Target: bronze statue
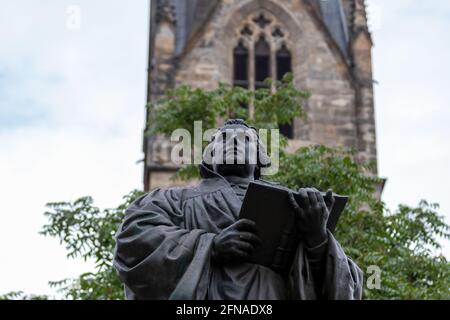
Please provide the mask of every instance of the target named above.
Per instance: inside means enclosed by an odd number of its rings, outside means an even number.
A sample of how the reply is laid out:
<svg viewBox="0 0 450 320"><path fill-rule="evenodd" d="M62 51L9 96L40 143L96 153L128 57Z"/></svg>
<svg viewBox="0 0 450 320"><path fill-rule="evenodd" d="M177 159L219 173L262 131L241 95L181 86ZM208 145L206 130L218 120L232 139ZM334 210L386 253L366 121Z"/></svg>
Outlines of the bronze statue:
<svg viewBox="0 0 450 320"><path fill-rule="evenodd" d="M295 222L300 239L296 245L295 257L287 273L281 273L265 266L248 262L248 258L262 241L258 236L258 226L252 221L238 218L249 182L260 179L261 168L270 164L268 157L258 142L245 139L245 148L227 148L223 148L227 139L216 139L230 129L240 129L255 135L256 131L241 120L228 120L214 137L209 146L212 153L221 149L225 158L245 158L245 163L235 161L231 164L214 161L200 165L202 181L195 187L157 189L135 201L126 211L125 218L117 233L114 265L125 285L126 297L130 299L196 299L200 300L319 299L362 299L362 272L354 262L348 258L334 236L326 227L330 210L321 192L313 188L299 189L300 201L291 194L292 210L296 213ZM253 150L257 156L256 164L249 160ZM332 193L327 193L327 198L332 198Z"/></svg>

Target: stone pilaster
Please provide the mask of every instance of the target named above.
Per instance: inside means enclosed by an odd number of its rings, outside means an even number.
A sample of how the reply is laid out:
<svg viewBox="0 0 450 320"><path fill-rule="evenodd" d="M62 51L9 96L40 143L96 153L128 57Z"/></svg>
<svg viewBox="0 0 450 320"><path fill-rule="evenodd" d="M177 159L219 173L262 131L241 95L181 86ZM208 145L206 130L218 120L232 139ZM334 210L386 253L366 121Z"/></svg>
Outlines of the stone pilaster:
<svg viewBox="0 0 450 320"><path fill-rule="evenodd" d="M372 173L376 175L377 171L376 160L377 162L376 137L374 102L373 84L372 61L372 48L373 44L367 21L366 9L364 0L354 0L351 49L352 53L354 75L357 80L356 101L355 108L356 112L357 135L358 139L357 144L358 160L365 163L370 162L376 163Z"/></svg>

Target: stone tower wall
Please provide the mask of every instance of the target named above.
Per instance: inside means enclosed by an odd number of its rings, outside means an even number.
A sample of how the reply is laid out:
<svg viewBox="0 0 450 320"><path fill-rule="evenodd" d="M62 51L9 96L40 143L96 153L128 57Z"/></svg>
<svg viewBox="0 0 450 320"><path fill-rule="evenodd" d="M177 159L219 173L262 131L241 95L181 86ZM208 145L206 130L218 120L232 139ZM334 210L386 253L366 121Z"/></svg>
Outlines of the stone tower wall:
<svg viewBox="0 0 450 320"><path fill-rule="evenodd" d="M262 12L277 22L286 34L288 46L292 54L294 79L298 88L311 94L305 105L307 120L296 119L294 126L294 138L290 143L291 149L310 144L322 144L330 146L344 146L358 151L358 157L361 161L376 160L376 148L371 53L372 43L367 26L367 19L363 0L343 0L343 13L348 24L349 40L349 55L344 54L335 41L317 11L312 1L284 0L221 0L217 5L202 27L190 37L183 51L176 54L175 42L176 34L176 18L170 6L158 10L150 80L152 89L150 97L155 100L169 87L185 84L206 89L215 89L219 82L231 83L233 68L233 49L237 44L239 32L248 18ZM176 169L164 164L168 159L170 145L152 137L147 143L147 174L154 175L148 179L147 187L165 185L164 180Z"/></svg>

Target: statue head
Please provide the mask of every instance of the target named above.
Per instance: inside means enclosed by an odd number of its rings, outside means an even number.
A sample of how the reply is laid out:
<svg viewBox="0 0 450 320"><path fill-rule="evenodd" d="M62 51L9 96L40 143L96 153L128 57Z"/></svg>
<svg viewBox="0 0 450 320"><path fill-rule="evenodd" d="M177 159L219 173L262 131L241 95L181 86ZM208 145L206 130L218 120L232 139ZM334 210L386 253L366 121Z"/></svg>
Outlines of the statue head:
<svg viewBox="0 0 450 320"><path fill-rule="evenodd" d="M212 138L205 152L209 161L204 161L208 168L223 176L235 176L247 178L248 177L258 179L261 173L261 169L270 165L270 160L264 147L260 140L257 132L255 128L248 125L245 121L238 119L233 119L225 122L224 126L218 129Z"/></svg>

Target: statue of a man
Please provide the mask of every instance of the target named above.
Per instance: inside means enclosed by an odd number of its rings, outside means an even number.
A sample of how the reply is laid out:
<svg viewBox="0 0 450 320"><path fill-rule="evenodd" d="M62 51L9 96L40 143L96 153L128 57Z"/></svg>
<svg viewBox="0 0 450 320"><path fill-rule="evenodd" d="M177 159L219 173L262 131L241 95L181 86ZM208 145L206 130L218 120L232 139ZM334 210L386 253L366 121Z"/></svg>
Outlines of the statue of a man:
<svg viewBox="0 0 450 320"><path fill-rule="evenodd" d="M204 162L200 167L202 181L195 187L157 189L135 201L126 211L125 218L117 233L114 265L125 285L127 299L169 299L232 300L325 299L360 299L362 294L362 272L354 262L347 257L338 242L326 228L329 213L321 193L312 188L300 189L301 205L291 196L292 206L297 215L297 224L302 236L298 244L297 252L289 274L281 274L264 266L250 263L246 260L260 243L255 222L239 219L239 213L249 182L259 180L261 167L268 165L268 157L258 140L245 139L244 148L240 148L236 136L225 134L230 130L240 130L257 136L256 131L241 120L229 120L214 136L209 147L213 155L211 164ZM217 149L222 154L226 161L217 161ZM256 151L257 161L253 164L249 156Z"/></svg>

